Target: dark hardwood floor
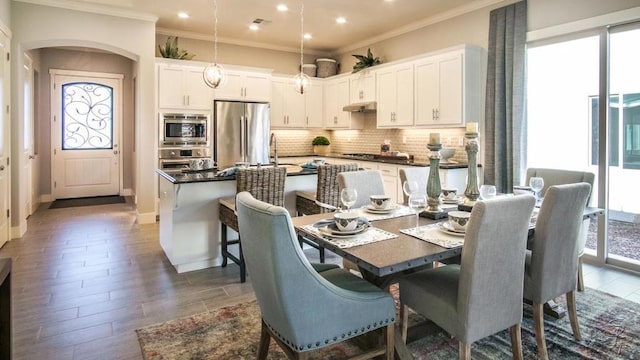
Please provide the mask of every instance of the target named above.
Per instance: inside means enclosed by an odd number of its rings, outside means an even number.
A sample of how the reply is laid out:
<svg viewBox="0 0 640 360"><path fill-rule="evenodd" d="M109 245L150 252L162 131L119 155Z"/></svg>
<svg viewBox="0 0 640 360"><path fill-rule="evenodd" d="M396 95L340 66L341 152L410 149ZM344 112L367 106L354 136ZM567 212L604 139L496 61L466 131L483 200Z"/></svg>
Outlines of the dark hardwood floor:
<svg viewBox="0 0 640 360"><path fill-rule="evenodd" d="M13 259L12 279L13 327L13 359L142 359L135 330L144 326L249 300L254 298L250 281L240 285L238 267L234 265L178 274L165 257L159 245L157 224L143 225L136 224L134 207L128 198L126 204L54 209L47 209L47 203L28 219L28 230L23 238L10 241L0 251L0 258L9 257Z"/></svg>

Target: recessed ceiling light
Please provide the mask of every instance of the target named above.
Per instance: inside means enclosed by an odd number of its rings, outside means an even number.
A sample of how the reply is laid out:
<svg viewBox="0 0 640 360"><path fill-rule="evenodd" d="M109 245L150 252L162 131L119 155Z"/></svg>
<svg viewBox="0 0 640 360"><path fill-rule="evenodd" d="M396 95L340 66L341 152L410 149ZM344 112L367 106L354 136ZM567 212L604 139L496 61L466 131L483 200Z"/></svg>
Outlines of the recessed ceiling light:
<svg viewBox="0 0 640 360"><path fill-rule="evenodd" d="M346 23L346 19L343 17L338 17L336 20L337 23L342 24Z"/></svg>
<svg viewBox="0 0 640 360"><path fill-rule="evenodd" d="M253 23L249 26L250 29L255 31L259 29L259 26L257 24Z"/></svg>
<svg viewBox="0 0 640 360"><path fill-rule="evenodd" d="M312 37L313 36L309 33L305 33L303 37L305 38L303 39L311 39Z"/></svg>
<svg viewBox="0 0 640 360"><path fill-rule="evenodd" d="M279 4L277 7L277 10L283 12L288 11L288 9L287 5L283 4Z"/></svg>
<svg viewBox="0 0 640 360"><path fill-rule="evenodd" d="M180 12L179 14L178 12L178 17L184 19L190 18L189 17L189 15L185 12Z"/></svg>

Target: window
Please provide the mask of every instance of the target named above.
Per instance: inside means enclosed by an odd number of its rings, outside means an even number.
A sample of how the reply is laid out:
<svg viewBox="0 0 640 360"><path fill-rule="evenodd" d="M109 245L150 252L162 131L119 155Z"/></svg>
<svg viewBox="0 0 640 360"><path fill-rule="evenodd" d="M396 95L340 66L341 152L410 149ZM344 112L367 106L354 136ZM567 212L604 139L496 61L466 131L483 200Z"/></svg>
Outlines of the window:
<svg viewBox="0 0 640 360"><path fill-rule="evenodd" d="M62 104L63 108L62 115L62 150L69 150L112 149L113 140L113 88L95 83L69 83L62 86Z"/></svg>

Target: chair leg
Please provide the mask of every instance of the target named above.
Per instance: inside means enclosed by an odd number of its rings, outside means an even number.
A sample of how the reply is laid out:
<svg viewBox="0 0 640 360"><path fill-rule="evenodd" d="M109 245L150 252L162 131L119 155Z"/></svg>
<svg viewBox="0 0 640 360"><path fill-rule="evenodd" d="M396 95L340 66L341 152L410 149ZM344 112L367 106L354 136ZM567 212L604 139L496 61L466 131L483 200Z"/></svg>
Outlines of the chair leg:
<svg viewBox="0 0 640 360"><path fill-rule="evenodd" d="M578 273L577 290L581 292L583 292L585 287L584 284L583 270L582 263L582 258L581 255L578 259Z"/></svg>
<svg viewBox="0 0 640 360"><path fill-rule="evenodd" d="M238 238L238 246L240 265L239 263L240 271L241 283L247 282L246 281L246 269L242 248L242 243L240 242L240 238Z"/></svg>
<svg viewBox="0 0 640 360"><path fill-rule="evenodd" d="M459 359L462 360L471 360L471 344L466 344L461 341L459 343Z"/></svg>
<svg viewBox="0 0 640 360"><path fill-rule="evenodd" d="M512 355L514 360L523 360L523 352L521 336L521 327L520 322L510 328L511 343L512 349Z"/></svg>
<svg viewBox="0 0 640 360"><path fill-rule="evenodd" d="M228 251L227 227L225 224L221 224L221 251L223 259L222 262L222 267L226 267L227 265L227 257L226 255Z"/></svg>
<svg viewBox="0 0 640 360"><path fill-rule="evenodd" d="M400 306L400 317L399 315L400 321L400 326L401 334L403 342L404 343L406 344L407 340L408 326L408 316L409 310L408 306L401 303Z"/></svg>
<svg viewBox="0 0 640 360"><path fill-rule="evenodd" d="M260 360L266 360L267 358L270 342L270 337L267 326L262 320L261 329L260 342L258 347L257 354L257 359Z"/></svg>
<svg viewBox="0 0 640 360"><path fill-rule="evenodd" d="M581 337L579 325L577 316L575 296L575 291L571 291L566 294L567 305L569 316L570 321L574 337L576 341L581 341Z"/></svg>
<svg viewBox="0 0 640 360"><path fill-rule="evenodd" d="M395 326L393 323L388 325L385 329L385 337L386 341L385 348L386 352L385 353L385 360L394 360L394 353L395 345L394 338L395 330Z"/></svg>
<svg viewBox="0 0 640 360"><path fill-rule="evenodd" d="M540 360L547 360L548 356L546 346L545 334L544 333L543 304L533 302L533 308L534 328L536 337L538 358Z"/></svg>

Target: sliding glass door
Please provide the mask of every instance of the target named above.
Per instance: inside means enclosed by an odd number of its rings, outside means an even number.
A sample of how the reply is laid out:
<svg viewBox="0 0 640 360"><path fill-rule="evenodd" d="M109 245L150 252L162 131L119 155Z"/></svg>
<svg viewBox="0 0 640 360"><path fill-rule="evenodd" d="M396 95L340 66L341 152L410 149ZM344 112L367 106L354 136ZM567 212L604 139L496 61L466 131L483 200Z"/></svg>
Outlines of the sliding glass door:
<svg viewBox="0 0 640 360"><path fill-rule="evenodd" d="M610 28L609 73L609 140L610 162L609 166L608 229L607 250L606 258L612 263L619 265L624 262L640 266L640 69L640 48L640 30L636 24Z"/></svg>
<svg viewBox="0 0 640 360"><path fill-rule="evenodd" d="M640 31L637 26L626 25L582 34L574 34L567 38L528 45L528 152L527 167L540 167L594 172L596 177L590 205L607 208L606 227L598 231L598 221L593 220L585 250L586 255L608 263L640 270L640 196L638 192L640 184L640 66L640 48ZM609 91L608 98L608 111L601 111L601 91L608 87ZM608 146L608 158L606 162L600 159L604 146ZM606 173L607 181L600 180ZM602 114L606 114L607 119L601 119Z"/></svg>

